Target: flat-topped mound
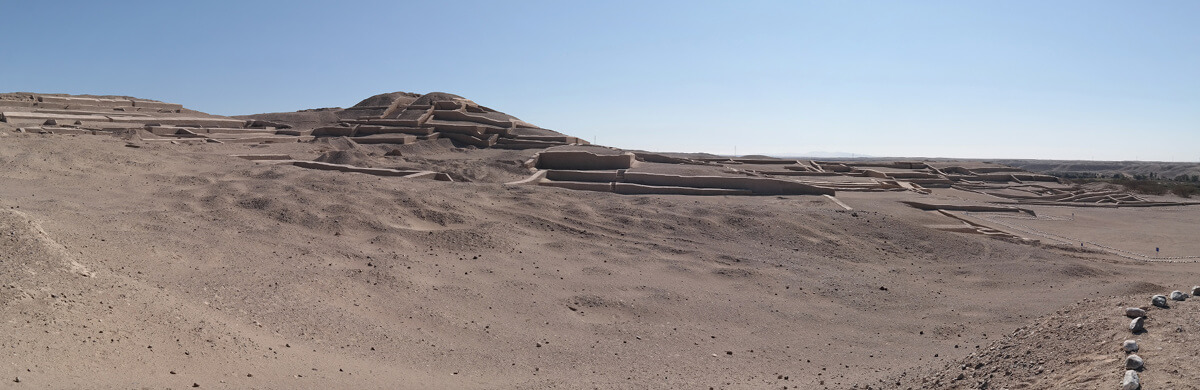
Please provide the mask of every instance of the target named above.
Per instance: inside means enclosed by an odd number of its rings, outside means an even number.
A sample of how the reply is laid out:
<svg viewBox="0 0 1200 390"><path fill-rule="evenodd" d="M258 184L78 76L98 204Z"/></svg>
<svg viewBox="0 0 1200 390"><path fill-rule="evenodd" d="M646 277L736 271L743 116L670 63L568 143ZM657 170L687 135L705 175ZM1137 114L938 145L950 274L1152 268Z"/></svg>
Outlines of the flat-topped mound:
<svg viewBox="0 0 1200 390"><path fill-rule="evenodd" d="M459 95L441 92L433 92L421 95L405 92L394 92L372 96L347 109L330 109L319 112L312 111L250 115L242 117L250 119L278 120L301 129L311 129L315 137L346 137L361 143L382 143L401 144L438 139L449 139L460 145L479 148L526 149L541 149L555 146L587 144L584 140L539 127L512 116L478 104ZM401 136L381 136L385 134L406 134L419 136L415 138Z"/></svg>
<svg viewBox="0 0 1200 390"><path fill-rule="evenodd" d="M120 129L137 129L149 126L175 126L191 128L265 128L263 124L186 109L180 104L123 96L101 95L77 95L22 93L0 94L0 122L10 128L23 128L32 132L60 132L70 130L109 131Z"/></svg>

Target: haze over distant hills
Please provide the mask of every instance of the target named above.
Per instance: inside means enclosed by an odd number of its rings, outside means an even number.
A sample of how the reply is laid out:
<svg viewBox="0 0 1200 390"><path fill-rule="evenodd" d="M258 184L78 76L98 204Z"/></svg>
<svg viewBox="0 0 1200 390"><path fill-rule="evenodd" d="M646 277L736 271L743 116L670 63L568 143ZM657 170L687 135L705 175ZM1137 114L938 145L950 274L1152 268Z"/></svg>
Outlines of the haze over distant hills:
<svg viewBox="0 0 1200 390"><path fill-rule="evenodd" d="M769 154L773 157L784 158L800 158L804 157L821 158L869 158L874 156L854 153L842 152L814 151L809 151L811 152L798 153Z"/></svg>

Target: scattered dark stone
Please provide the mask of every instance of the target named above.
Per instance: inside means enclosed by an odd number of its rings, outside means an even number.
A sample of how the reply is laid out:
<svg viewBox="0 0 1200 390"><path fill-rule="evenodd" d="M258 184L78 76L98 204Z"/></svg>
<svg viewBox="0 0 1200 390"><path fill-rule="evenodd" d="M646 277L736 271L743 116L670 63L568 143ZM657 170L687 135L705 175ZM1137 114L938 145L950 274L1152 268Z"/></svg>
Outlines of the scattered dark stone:
<svg viewBox="0 0 1200 390"><path fill-rule="evenodd" d="M1145 317L1139 317L1132 320L1129 326L1130 331L1134 333L1140 333L1145 331L1144 325L1145 323Z"/></svg>

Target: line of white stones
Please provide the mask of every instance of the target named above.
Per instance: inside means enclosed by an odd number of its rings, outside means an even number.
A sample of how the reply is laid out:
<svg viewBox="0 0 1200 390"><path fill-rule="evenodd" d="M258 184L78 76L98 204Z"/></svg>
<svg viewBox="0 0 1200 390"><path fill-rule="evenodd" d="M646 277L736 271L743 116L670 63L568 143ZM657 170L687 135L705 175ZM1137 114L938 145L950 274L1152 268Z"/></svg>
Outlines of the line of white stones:
<svg viewBox="0 0 1200 390"><path fill-rule="evenodd" d="M1126 354L1125 371L1121 386L1121 390L1136 390L1141 388L1139 373L1144 366L1144 360L1136 354L1140 348L1138 342L1132 339L1123 341L1122 348ZM1125 316L1132 318L1128 328L1135 335L1145 332L1145 322L1148 314L1146 310L1138 307L1126 307ZM1182 302L1193 296L1200 295L1200 286L1193 286L1190 295L1177 290L1170 293L1169 299L1178 302ZM1151 298L1151 306L1165 309L1169 308L1168 296L1154 294Z"/></svg>

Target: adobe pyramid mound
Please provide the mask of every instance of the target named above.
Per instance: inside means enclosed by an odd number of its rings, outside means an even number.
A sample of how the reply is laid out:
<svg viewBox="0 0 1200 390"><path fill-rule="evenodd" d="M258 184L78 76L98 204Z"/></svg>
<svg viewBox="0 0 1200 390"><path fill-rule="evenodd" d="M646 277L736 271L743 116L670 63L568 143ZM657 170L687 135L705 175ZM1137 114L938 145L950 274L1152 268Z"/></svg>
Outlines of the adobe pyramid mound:
<svg viewBox="0 0 1200 390"><path fill-rule="evenodd" d="M311 135L318 137L347 137L358 143L375 144L406 144L442 138L447 138L458 144L480 148L535 149L555 146L588 144L584 140L540 127L512 116L484 106L458 95L441 92L433 92L422 95L403 92L395 92L371 96L350 108L337 112L338 122L315 127Z"/></svg>

